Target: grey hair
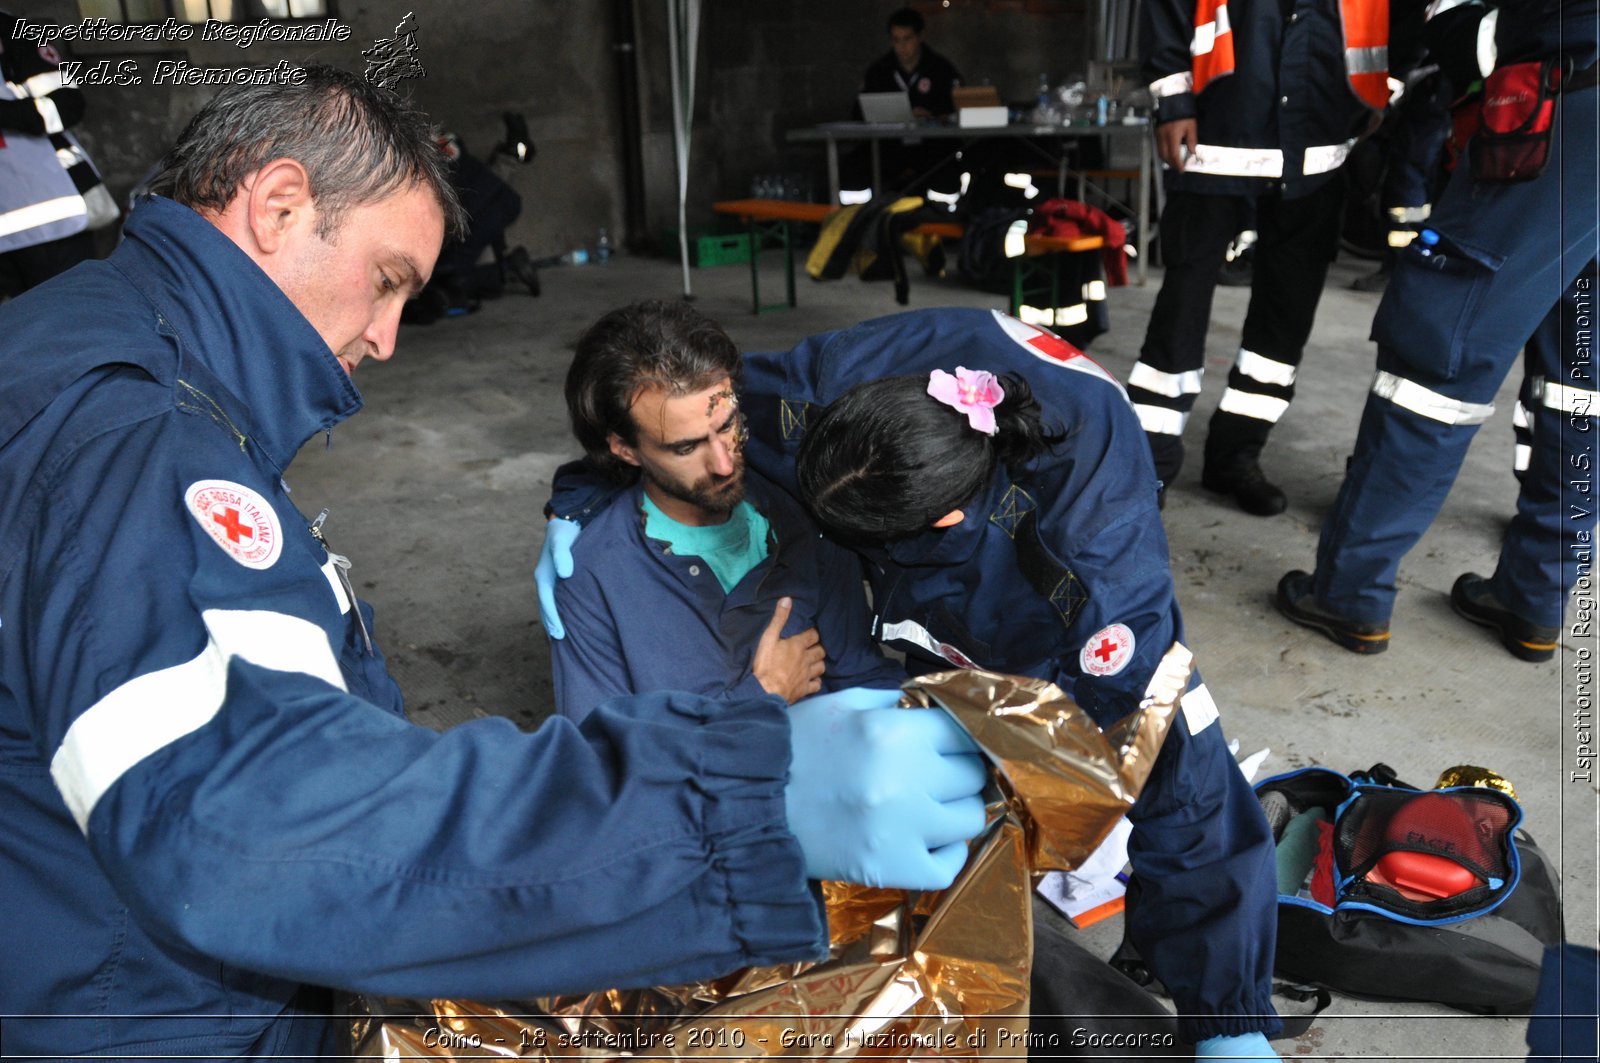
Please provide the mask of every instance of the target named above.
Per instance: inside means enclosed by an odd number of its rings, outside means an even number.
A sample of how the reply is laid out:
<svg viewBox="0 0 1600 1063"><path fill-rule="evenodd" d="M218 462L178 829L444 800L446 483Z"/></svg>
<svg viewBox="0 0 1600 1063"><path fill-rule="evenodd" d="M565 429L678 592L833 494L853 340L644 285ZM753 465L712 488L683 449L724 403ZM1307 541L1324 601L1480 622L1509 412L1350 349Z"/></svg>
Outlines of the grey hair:
<svg viewBox="0 0 1600 1063"><path fill-rule="evenodd" d="M427 116L392 91L371 84L354 74L324 65L311 65L298 85L277 82L226 87L195 115L164 159L148 190L195 209L225 210L247 177L277 159L292 158L305 168L319 215L318 234L327 239L335 233L346 211L418 183L432 193L443 213L447 239L463 237L468 221L451 182L448 161L439 149Z"/></svg>

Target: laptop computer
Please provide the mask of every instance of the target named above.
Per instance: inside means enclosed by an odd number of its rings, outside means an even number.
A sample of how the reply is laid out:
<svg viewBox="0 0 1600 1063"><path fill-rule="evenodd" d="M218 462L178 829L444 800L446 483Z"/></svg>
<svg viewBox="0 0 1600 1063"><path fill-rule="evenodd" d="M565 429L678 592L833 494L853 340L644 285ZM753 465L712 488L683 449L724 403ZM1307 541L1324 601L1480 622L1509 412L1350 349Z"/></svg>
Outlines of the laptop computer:
<svg viewBox="0 0 1600 1063"><path fill-rule="evenodd" d="M902 91L895 92L862 92L857 96L863 120L869 123L890 124L909 124L915 121L908 94Z"/></svg>

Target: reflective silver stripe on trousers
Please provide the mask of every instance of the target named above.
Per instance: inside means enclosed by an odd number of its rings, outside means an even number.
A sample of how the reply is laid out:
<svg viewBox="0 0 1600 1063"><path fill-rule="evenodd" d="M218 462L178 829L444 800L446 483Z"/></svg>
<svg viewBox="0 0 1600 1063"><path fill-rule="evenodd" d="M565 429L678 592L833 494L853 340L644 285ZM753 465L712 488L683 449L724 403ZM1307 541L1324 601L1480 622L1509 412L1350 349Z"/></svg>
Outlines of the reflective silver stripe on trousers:
<svg viewBox="0 0 1600 1063"><path fill-rule="evenodd" d="M1597 392L1552 382L1546 382L1543 387L1542 397L1543 403L1546 407L1567 413L1570 416L1584 416L1600 412L1596 407Z"/></svg>
<svg viewBox="0 0 1600 1063"><path fill-rule="evenodd" d="M347 689L325 631L305 619L271 611L206 610L201 616L211 638L198 655L188 662L134 677L105 695L74 720L51 761L51 776L80 828L84 830L95 805L125 773L147 757L206 725L222 710L230 662L236 658L270 670L311 675L342 691Z"/></svg>
<svg viewBox="0 0 1600 1063"><path fill-rule="evenodd" d="M1028 324L1042 327L1069 326L1084 323L1088 318L1088 310L1086 304L1081 303L1052 309L1035 307L1027 304L1019 304L1017 318Z"/></svg>
<svg viewBox="0 0 1600 1063"><path fill-rule="evenodd" d="M1392 223L1407 224L1427 220L1431 213L1431 204L1425 203L1419 206L1392 207L1388 209L1387 216Z"/></svg>
<svg viewBox="0 0 1600 1063"><path fill-rule="evenodd" d="M1297 367L1268 358L1258 353L1240 348L1236 361L1237 367L1242 374L1252 379L1263 383L1287 387L1292 386L1296 380Z"/></svg>
<svg viewBox="0 0 1600 1063"><path fill-rule="evenodd" d="M64 131L65 127L55 103L48 99L35 99L34 107L43 122L46 134L59 133Z"/></svg>
<svg viewBox="0 0 1600 1063"><path fill-rule="evenodd" d="M1442 423L1461 426L1481 424L1491 416L1494 410L1493 404L1476 404L1453 399L1385 371L1378 371L1371 387L1372 393L1414 413Z"/></svg>
<svg viewBox="0 0 1600 1063"><path fill-rule="evenodd" d="M1187 412L1151 405L1135 403L1134 409L1144 431L1148 433L1177 436L1181 436L1188 418Z"/></svg>
<svg viewBox="0 0 1600 1063"><path fill-rule="evenodd" d="M1239 391L1230 387L1225 390L1219 402L1219 410L1272 423L1276 423L1287 409L1289 404L1288 400L1271 396Z"/></svg>
<svg viewBox="0 0 1600 1063"><path fill-rule="evenodd" d="M1172 398L1187 394L1198 394L1202 389L1203 368L1174 374L1157 370L1141 361L1136 363L1128 375L1128 386Z"/></svg>

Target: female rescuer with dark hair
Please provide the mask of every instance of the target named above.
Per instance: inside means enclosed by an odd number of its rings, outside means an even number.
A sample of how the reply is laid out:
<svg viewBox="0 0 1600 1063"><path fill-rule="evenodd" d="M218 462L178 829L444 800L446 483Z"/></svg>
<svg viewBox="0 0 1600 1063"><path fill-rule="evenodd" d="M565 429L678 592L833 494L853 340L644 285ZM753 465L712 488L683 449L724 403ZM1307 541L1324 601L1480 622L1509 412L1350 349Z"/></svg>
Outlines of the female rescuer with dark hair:
<svg viewBox="0 0 1600 1063"><path fill-rule="evenodd" d="M1104 369L1052 334L988 310L942 309L904 313L809 338L787 353L746 354L741 400L748 426L747 463L804 500L824 530L860 552L873 588L875 636L905 653L909 672L972 666L1055 681L1104 727L1138 708L1158 662L1183 635L1156 498L1157 481L1139 422L1121 386ZM1276 929L1273 842L1257 802L1226 747L1213 698L1196 672L1149 781L1128 815L1135 826L1129 848L1136 884L1128 911L1130 936L1148 966L1174 996L1183 1036L1197 1042L1201 1059L1242 1054L1274 1059L1264 1037L1280 1029L1269 997ZM551 512L580 521L606 501L563 475ZM543 583L566 561L553 557L540 564ZM547 629L559 624L541 590ZM557 546L572 528L547 536Z"/></svg>

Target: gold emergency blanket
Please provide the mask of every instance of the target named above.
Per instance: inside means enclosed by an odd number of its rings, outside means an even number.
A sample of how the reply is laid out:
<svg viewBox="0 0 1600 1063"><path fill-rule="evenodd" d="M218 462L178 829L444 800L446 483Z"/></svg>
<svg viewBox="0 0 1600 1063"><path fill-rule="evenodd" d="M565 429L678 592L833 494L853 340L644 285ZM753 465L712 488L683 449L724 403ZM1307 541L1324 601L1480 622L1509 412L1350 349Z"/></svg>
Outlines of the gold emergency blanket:
<svg viewBox="0 0 1600 1063"><path fill-rule="evenodd" d="M360 999L351 1027L356 1056L371 1059L469 1059L760 1058L770 1056L908 1058L1014 1058L1026 1056L1032 940L1031 890L1033 874L1073 868L1095 848L1137 798L1179 706L1193 664L1190 652L1175 643L1161 663L1140 709L1104 731L1053 683L974 670L940 672L906 682L904 705L946 708L976 740L994 769L987 826L954 884L935 894L824 883L831 948L827 962L746 969L700 984L488 1004L455 1000Z"/></svg>

